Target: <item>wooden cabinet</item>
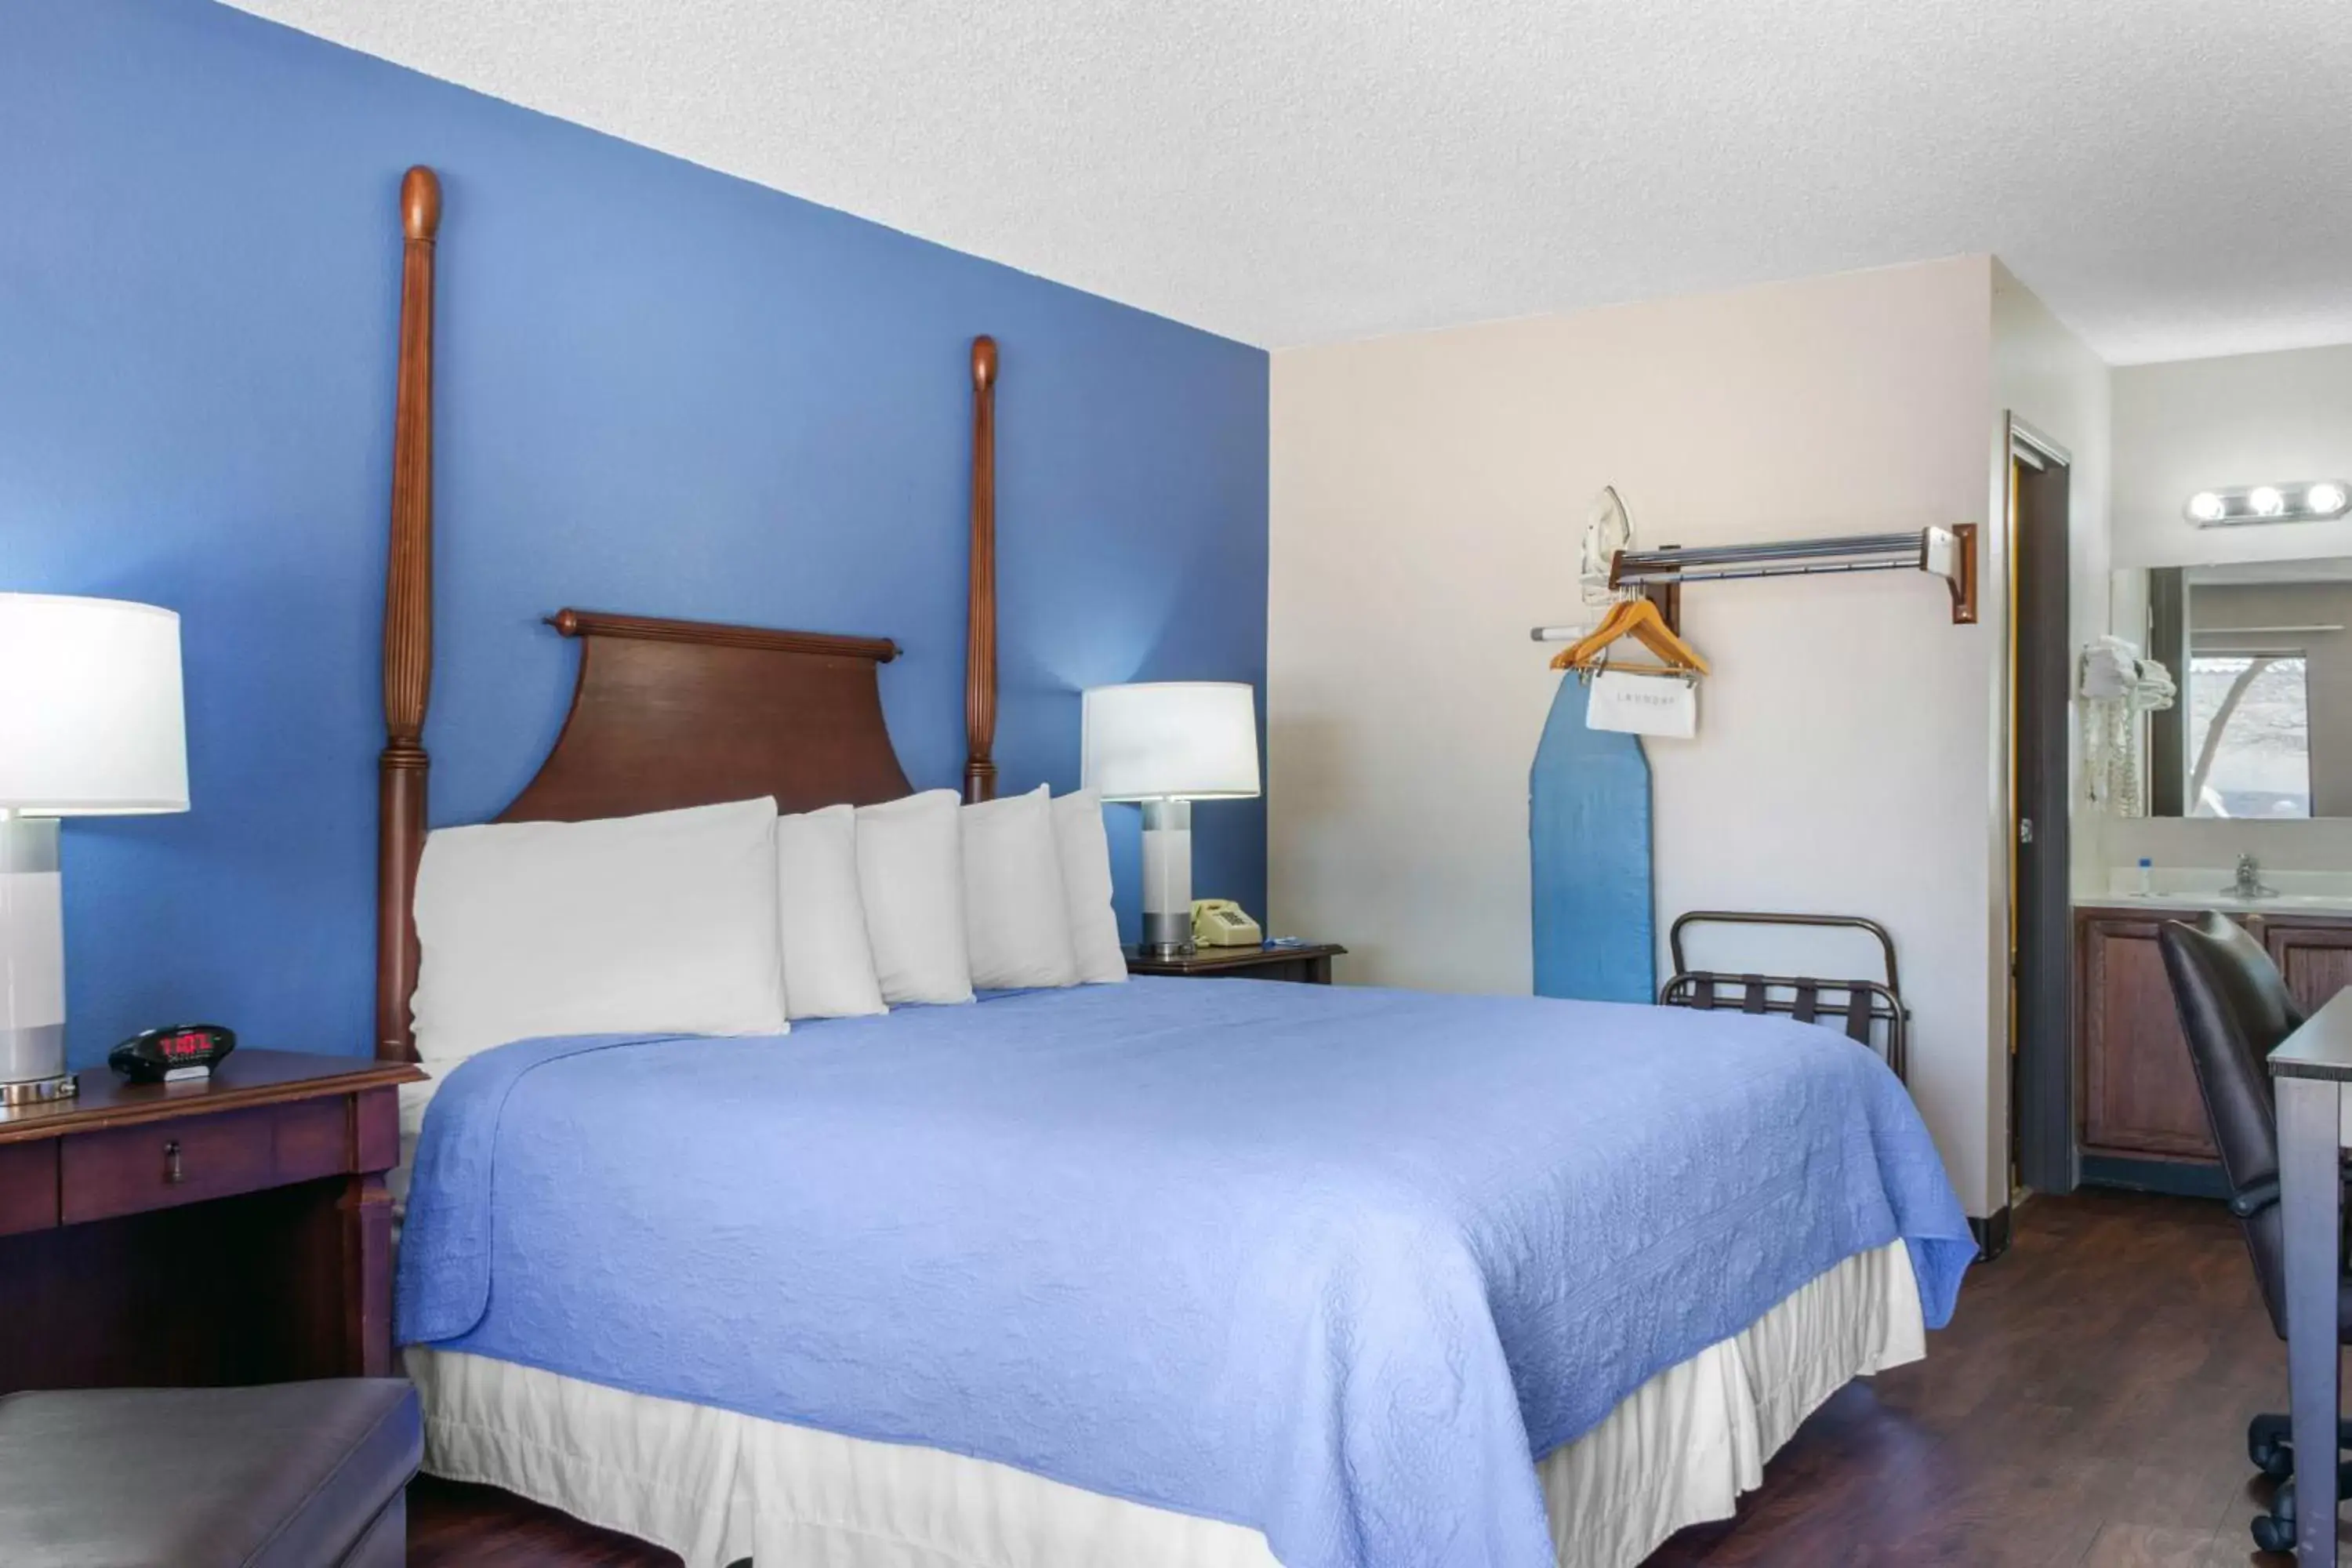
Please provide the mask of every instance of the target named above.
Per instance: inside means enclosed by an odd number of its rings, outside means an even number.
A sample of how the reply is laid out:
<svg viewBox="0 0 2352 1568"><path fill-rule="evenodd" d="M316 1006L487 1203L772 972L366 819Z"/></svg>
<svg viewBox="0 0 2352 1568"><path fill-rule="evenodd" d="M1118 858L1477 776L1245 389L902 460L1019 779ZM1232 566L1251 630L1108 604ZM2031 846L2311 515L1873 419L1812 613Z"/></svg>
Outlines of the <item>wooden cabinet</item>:
<svg viewBox="0 0 2352 1568"><path fill-rule="evenodd" d="M2307 1011L2315 1012L2320 1005L2352 981L2352 920L2315 917L2266 918L2261 926L2266 946L2294 994Z"/></svg>
<svg viewBox="0 0 2352 1568"><path fill-rule="evenodd" d="M54 1227L59 1224L60 1212L58 1178L55 1151L45 1145L0 1145L0 1236Z"/></svg>
<svg viewBox="0 0 2352 1568"><path fill-rule="evenodd" d="M383 1173L398 1160L396 1086L424 1075L406 1064L240 1048L203 1082L131 1086L101 1068L80 1073L81 1094L0 1114L0 1394L28 1388L224 1384L392 1373L390 1207Z"/></svg>
<svg viewBox="0 0 2352 1568"><path fill-rule="evenodd" d="M2084 1155L2210 1164L2215 1154L2186 1041L2180 1030L2157 938L2166 921L2192 917L2188 912L2141 908L2080 908L2076 912L2076 1073L2078 1140ZM2352 981L2352 917L2294 914L2273 917L2249 914L2240 922L2263 942L2302 1005L2312 1011Z"/></svg>
<svg viewBox="0 0 2352 1568"><path fill-rule="evenodd" d="M1203 947L1177 955L1159 956L1133 947L1124 950L1129 972L1133 974L1197 977L1234 977L1321 984L1331 984L1331 960L1349 951L1336 943L1301 943L1277 946L1270 943L1260 946Z"/></svg>
<svg viewBox="0 0 2352 1568"><path fill-rule="evenodd" d="M2211 1161L2214 1152L2186 1042L2178 1022L2157 938L2166 916L2145 911L2082 910L2077 921L2078 1134L2084 1153Z"/></svg>

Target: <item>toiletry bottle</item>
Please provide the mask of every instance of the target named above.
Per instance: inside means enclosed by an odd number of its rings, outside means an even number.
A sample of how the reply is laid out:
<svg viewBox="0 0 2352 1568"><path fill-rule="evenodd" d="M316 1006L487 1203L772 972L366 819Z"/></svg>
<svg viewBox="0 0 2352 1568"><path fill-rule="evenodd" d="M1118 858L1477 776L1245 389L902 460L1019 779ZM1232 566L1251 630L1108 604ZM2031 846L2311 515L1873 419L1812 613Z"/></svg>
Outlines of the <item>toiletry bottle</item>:
<svg viewBox="0 0 2352 1568"><path fill-rule="evenodd" d="M2151 896L2154 892L2151 858L2143 857L2138 859L2137 868L2138 893L2142 896Z"/></svg>

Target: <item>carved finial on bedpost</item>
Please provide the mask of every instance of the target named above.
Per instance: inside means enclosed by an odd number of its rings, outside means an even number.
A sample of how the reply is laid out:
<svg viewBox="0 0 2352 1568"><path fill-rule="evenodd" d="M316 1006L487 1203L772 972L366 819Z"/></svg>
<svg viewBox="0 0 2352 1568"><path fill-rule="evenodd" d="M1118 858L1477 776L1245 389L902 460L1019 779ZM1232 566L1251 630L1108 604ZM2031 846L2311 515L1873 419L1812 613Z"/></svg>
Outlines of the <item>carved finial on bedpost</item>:
<svg viewBox="0 0 2352 1568"><path fill-rule="evenodd" d="M963 795L967 802L986 801L994 797L996 769L992 756L997 701L993 395L999 362L995 342L984 334L972 340L971 363L973 395L967 666L967 755Z"/></svg>
<svg viewBox="0 0 2352 1568"><path fill-rule="evenodd" d="M379 763L379 891L375 1055L385 1059L415 1059L409 1005L417 971L417 943L413 923L413 888L424 838L429 758L420 741L429 697L431 666L432 450L432 358L436 244L441 211L439 181L430 168L408 169L400 187L404 250L398 338L391 513L382 645L382 675L386 741Z"/></svg>
<svg viewBox="0 0 2352 1568"><path fill-rule="evenodd" d="M433 241L436 237L441 214L441 192L437 177L430 168L420 165L410 168L404 176L401 196L404 237L409 240Z"/></svg>

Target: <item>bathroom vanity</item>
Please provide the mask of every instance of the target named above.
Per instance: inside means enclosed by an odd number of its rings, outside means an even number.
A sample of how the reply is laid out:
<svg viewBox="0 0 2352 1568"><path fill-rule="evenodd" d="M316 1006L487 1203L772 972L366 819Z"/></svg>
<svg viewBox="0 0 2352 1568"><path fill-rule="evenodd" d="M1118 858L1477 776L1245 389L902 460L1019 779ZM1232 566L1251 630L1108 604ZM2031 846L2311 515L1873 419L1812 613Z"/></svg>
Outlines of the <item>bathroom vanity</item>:
<svg viewBox="0 0 2352 1568"><path fill-rule="evenodd" d="M2216 908L2238 921L2265 944L2301 1004L2312 1010L2352 981L2352 897L2331 893L2292 893L2253 900L2161 892L2147 896L2117 895L2078 904L2074 911L2076 1104L2082 1178L2085 1182L2220 1194L2222 1190L2197 1081L2176 1014L2158 942L2161 924Z"/></svg>
<svg viewBox="0 0 2352 1568"><path fill-rule="evenodd" d="M2072 1121L2082 1181L2219 1194L2222 1190L2193 1068L2174 1008L2157 937L2164 922L2217 910L2242 922L2266 946L2303 1005L2313 1010L2352 980L2352 553L2276 559L2297 535L2249 526L2141 543L2189 564L2120 565L2110 580L2109 623L2127 647L2154 661L2172 691L2083 692L2083 791L2072 838L2102 870L2075 879L2072 1028L2046 1027L2027 1043L2072 1038Z"/></svg>

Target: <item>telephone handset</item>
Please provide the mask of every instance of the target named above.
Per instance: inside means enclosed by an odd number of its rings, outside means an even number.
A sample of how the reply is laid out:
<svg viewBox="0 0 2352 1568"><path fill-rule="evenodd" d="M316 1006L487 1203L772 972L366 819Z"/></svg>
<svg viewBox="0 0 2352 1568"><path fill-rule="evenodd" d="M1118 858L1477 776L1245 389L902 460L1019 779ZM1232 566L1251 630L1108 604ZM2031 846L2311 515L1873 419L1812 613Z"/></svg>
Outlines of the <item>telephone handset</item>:
<svg viewBox="0 0 2352 1568"><path fill-rule="evenodd" d="M1193 900L1192 909L1193 942L1196 947L1256 946L1262 943L1261 927L1233 900L1215 899Z"/></svg>

